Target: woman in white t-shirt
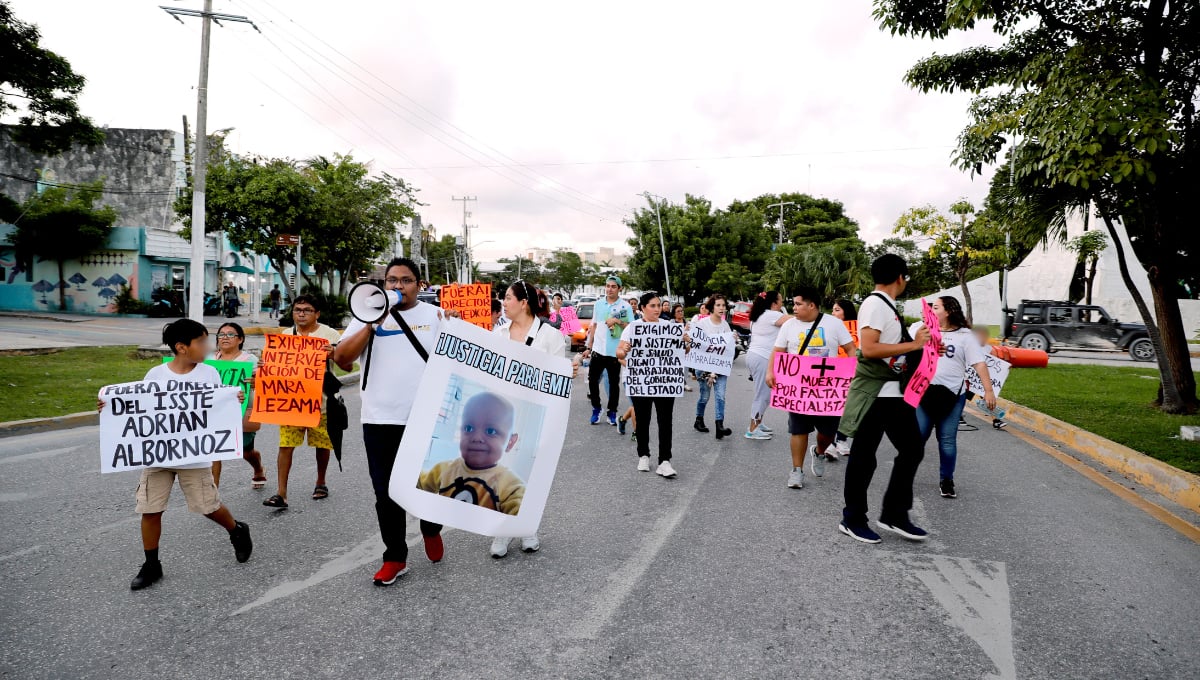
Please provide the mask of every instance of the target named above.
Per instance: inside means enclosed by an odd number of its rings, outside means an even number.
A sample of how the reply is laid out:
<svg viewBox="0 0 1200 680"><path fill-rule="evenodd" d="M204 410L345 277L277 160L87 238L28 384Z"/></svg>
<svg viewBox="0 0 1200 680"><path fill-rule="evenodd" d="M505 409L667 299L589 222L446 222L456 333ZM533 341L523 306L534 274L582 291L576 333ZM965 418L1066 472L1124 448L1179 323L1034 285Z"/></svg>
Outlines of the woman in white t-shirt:
<svg viewBox="0 0 1200 680"><path fill-rule="evenodd" d="M566 348L562 341L562 333L542 318L548 313L548 302L544 293L523 280L518 280L508 288L502 301L505 316L510 320L508 324L494 328L492 333L521 343L551 355L566 357ZM510 541L509 537L495 537L490 548L491 556L498 559L507 556ZM523 552L536 552L540 547L540 541L536 533L520 540Z"/></svg>
<svg viewBox="0 0 1200 680"><path fill-rule="evenodd" d="M765 382L779 329L789 318L782 312L783 304L780 294L774 291L767 291L758 293L753 302L749 315L751 323L751 339L747 354L747 363L755 388L750 422L744 435L746 439L766 440L772 437L773 431L762 422L766 411L770 396L770 387Z"/></svg>
<svg viewBox="0 0 1200 680"><path fill-rule="evenodd" d="M994 408L996 401L983 353L976 339L957 299L951 296L944 296L937 299L930 305L938 319L945 351L939 358L935 375L916 410L916 415L922 443L926 442L933 431L937 433L940 463L940 491L943 498L956 498L954 479L957 452L956 443L959 422L966 400L966 367L971 366L979 374L985 390L985 402L989 408ZM912 326L913 332L925 324L919 321Z"/></svg>
<svg viewBox="0 0 1200 680"><path fill-rule="evenodd" d="M711 391L715 396L715 437L719 440L732 434L732 430L724 426L726 390L728 376L698 373L697 378L700 384L699 397L696 410L695 430L705 433L709 431L703 421L705 409L709 399L710 390L709 379L712 381ZM724 318L727 305L725 296L718 293L710 296L704 306L711 312L706 318L693 320L692 329L701 328L707 335L715 335L733 332Z"/></svg>

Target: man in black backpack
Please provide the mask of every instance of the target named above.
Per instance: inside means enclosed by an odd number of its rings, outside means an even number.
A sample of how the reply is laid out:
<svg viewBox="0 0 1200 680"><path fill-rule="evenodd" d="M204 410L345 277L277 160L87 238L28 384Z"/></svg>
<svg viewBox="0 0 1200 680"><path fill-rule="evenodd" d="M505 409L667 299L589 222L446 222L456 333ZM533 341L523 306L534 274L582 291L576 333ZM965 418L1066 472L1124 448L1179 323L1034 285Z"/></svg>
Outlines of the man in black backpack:
<svg viewBox="0 0 1200 680"><path fill-rule="evenodd" d="M928 533L911 522L908 515L912 502L914 477L923 456L923 448L913 407L903 400L904 378L912 367L906 365L906 353L920 351L930 339L929 329L921 327L914 338L909 337L894 302L904 292L909 277L906 262L896 254L885 254L874 260L871 269L876 289L860 305L858 324L860 344L858 368L852 383L838 432L853 439L844 485L845 506L839 531L861 542L878 544L882 538L868 526L867 494L876 466L876 451L885 433L898 452L884 498L877 526L910 540L924 541Z"/></svg>

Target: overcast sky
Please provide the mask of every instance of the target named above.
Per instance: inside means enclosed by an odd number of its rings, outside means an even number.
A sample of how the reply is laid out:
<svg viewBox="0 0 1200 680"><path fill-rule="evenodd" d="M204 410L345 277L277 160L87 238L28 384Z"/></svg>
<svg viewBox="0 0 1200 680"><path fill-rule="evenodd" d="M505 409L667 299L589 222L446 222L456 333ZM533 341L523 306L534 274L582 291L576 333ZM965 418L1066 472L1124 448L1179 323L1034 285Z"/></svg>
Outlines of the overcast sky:
<svg viewBox="0 0 1200 680"><path fill-rule="evenodd" d="M688 193L706 196L718 207L766 193L798 191L842 201L869 243L886 238L900 212L928 202L943 209L961 196L979 204L987 192L987 176L973 178L949 166L953 145L966 120L967 96L916 93L901 82L904 72L920 57L996 40L987 32L939 43L890 37L874 23L867 0L700 2L383 2L379 0L215 0L214 11L248 16L262 32L234 22L213 29L207 129L236 128L230 140L235 151L298 158L342 152L416 184L423 202L422 215L440 234L461 232L462 206L450 196L476 196L469 208L477 259L493 259L539 247L587 250L609 245L626 252L629 231L622 223L646 190L678 202ZM100 125L181 130L183 114L195 124L200 20L171 18L158 5L200 9L203 0L9 0L18 18L39 26L44 46L66 57L88 81L81 108Z"/></svg>

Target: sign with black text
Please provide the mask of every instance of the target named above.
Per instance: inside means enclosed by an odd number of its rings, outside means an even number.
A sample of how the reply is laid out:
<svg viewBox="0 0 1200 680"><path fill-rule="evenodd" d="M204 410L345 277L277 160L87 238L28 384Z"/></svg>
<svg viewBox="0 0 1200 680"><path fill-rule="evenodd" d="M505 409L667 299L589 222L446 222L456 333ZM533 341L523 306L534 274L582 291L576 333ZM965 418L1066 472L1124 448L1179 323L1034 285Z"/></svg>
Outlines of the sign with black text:
<svg viewBox="0 0 1200 680"><path fill-rule="evenodd" d="M690 330L691 346L683 361L683 366L700 372L727 376L731 374L735 353L735 337L733 332L719 333L711 333L704 327L713 325L703 322L692 324Z"/></svg>
<svg viewBox="0 0 1200 680"><path fill-rule="evenodd" d="M999 397L1002 388L1009 374L1011 363L990 354L985 354L985 361L995 396ZM967 366L966 371L966 382L970 391L978 395L985 395L982 379L972 366Z"/></svg>
<svg viewBox="0 0 1200 680"><path fill-rule="evenodd" d="M629 349L625 357L626 394L631 397L677 397L683 395L686 377L684 368L683 325L671 322L657 322L635 321L630 324Z"/></svg>

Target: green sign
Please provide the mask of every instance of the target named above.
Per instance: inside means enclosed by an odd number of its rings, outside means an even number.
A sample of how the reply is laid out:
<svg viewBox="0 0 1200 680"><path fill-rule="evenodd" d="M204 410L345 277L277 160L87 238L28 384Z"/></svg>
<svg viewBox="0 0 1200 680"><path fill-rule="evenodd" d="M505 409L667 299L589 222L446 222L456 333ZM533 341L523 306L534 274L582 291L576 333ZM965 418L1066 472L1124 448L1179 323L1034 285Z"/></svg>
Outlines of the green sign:
<svg viewBox="0 0 1200 680"><path fill-rule="evenodd" d="M231 361L208 359L204 363L215 368L222 378L222 384L240 387L245 392L245 397L241 404L242 414L244 415L250 403L251 392L253 385L253 372L255 364L251 362L239 361ZM172 360L172 357L163 357L163 363L167 363Z"/></svg>

